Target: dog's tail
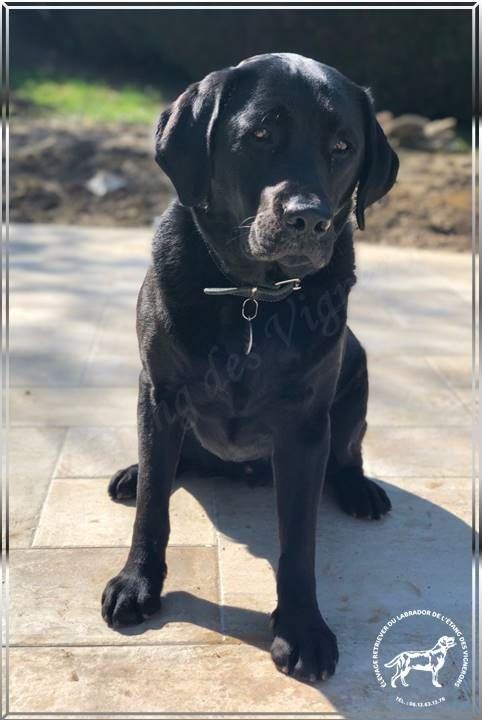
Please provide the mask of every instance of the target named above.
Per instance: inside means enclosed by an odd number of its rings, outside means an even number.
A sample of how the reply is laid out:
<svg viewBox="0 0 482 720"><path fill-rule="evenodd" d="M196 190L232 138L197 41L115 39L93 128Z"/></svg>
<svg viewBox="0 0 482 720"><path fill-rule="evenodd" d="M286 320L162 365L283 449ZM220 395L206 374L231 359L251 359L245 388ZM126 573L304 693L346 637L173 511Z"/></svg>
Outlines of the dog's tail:
<svg viewBox="0 0 482 720"><path fill-rule="evenodd" d="M392 667L397 664L403 653L401 653L396 656L390 661L389 662L384 664L385 667Z"/></svg>

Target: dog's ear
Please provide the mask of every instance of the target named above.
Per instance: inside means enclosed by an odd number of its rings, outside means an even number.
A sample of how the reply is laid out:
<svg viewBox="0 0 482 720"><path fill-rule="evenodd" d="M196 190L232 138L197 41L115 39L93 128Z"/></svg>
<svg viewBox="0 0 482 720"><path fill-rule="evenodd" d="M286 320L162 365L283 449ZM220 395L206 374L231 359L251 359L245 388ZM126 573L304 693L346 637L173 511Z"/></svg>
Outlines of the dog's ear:
<svg viewBox="0 0 482 720"><path fill-rule="evenodd" d="M364 214L365 208L377 201L387 194L395 182L399 166L398 156L391 147L381 127L376 118L373 101L368 91L362 90L365 136L365 153L358 184L356 204L356 217L359 229L363 230L365 226Z"/></svg>
<svg viewBox="0 0 482 720"><path fill-rule="evenodd" d="M230 73L230 69L211 73L200 82L192 85L162 113L156 130L155 153L156 162L171 180L183 205L192 207L204 203L208 196L210 174L211 146L214 127L218 116L222 98Z"/></svg>

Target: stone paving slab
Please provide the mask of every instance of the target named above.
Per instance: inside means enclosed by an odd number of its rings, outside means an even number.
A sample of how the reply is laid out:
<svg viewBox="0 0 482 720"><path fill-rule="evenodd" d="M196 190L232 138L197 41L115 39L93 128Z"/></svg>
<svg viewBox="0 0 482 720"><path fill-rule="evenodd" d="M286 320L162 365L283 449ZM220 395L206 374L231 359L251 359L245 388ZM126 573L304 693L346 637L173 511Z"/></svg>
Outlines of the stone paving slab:
<svg viewBox="0 0 482 720"><path fill-rule="evenodd" d="M81 381L84 386L114 386L137 385L139 374L138 346L135 325L137 294L138 287L136 291L121 295L107 302L101 319Z"/></svg>
<svg viewBox="0 0 482 720"><path fill-rule="evenodd" d="M399 426L459 426L471 423L468 409L462 405L456 389L450 385L440 371L441 365L437 361L437 356L430 358L407 356L373 354L368 359L370 394L368 420L370 425ZM460 370L457 376L458 382L470 382L471 373L466 380Z"/></svg>
<svg viewBox="0 0 482 720"><path fill-rule="evenodd" d="M97 292L89 293L77 293L60 290L53 291L49 288L40 292L25 293L25 299L13 290L10 312L10 347L15 350L15 360L11 367L12 385L71 385L79 383L95 337L96 327L100 320L105 299L103 295ZM34 346L35 356L30 352Z"/></svg>
<svg viewBox="0 0 482 720"><path fill-rule="evenodd" d="M421 476L470 476L472 472L471 448L472 444L472 428L468 416L465 425L458 427L395 427L369 426L364 442L364 450L365 466L369 474L377 477L404 476L412 477Z"/></svg>
<svg viewBox="0 0 482 720"><path fill-rule="evenodd" d="M461 388L457 388L455 391L458 397L467 409L468 411L474 419L474 423L478 422L479 414L479 404L478 389L474 390L477 394L474 399L474 393L472 389Z"/></svg>
<svg viewBox="0 0 482 720"><path fill-rule="evenodd" d="M137 460L137 432L135 426L125 427L86 427L70 427L55 471L56 476L61 478L72 477L110 477L116 470L129 465ZM117 397L122 398L122 390L117 390Z"/></svg>
<svg viewBox="0 0 482 720"><path fill-rule="evenodd" d="M15 387L10 390L11 412L11 425L16 426L48 426L67 427L90 426L134 426L136 421L137 386L121 387L104 387L101 399L97 387L28 387Z"/></svg>
<svg viewBox="0 0 482 720"><path fill-rule="evenodd" d="M448 385L456 390L470 390L472 386L472 361L471 354L461 354L457 355L443 356L436 355L427 357L426 360L445 381Z"/></svg>
<svg viewBox="0 0 482 720"><path fill-rule="evenodd" d="M349 312L349 324L351 328L360 339L367 350L378 355L382 354L408 356L446 355L465 353L470 355L471 341L471 334L468 328L454 326L447 330L442 320L432 325L429 321L422 321L412 322L410 327L404 326L401 321L394 313L366 312L354 306ZM377 302L377 296L373 296L373 303Z"/></svg>
<svg viewBox="0 0 482 720"><path fill-rule="evenodd" d="M36 527L42 505L66 432L65 428L52 427L42 428L14 428L10 430L8 438L9 467L10 513L9 539L11 548L28 547Z"/></svg>
<svg viewBox="0 0 482 720"><path fill-rule="evenodd" d="M363 242L360 235L355 247L356 251L358 273L358 286L363 289L382 290L391 294L394 290L404 290L411 292L418 290L445 291L449 289L454 291L464 299L471 288L472 256L468 254L445 251L435 251L419 248L401 248L393 246L381 246Z"/></svg>
<svg viewBox="0 0 482 720"><path fill-rule="evenodd" d="M150 233L148 229L119 230L114 228L78 228L46 225L11 226L10 241L12 249L10 261L11 294L10 321L10 345L14 359L11 365L11 385L75 385L80 382L89 359L97 327L108 301L124 291L131 299L136 297L147 264Z"/></svg>
<svg viewBox="0 0 482 720"><path fill-rule="evenodd" d="M212 645L84 648L74 647L39 648L16 648L11 653L12 692L11 707L14 712L25 710L67 712L73 705L79 712L94 712L100 707L106 712L198 712L203 717L210 712L239 712L240 706L246 714L267 712L276 713L334 713L336 717L385 719L388 708L391 718L407 717L406 708L399 709L390 690L383 691L374 685L371 664L371 645L354 641L340 660L337 674L320 687L307 685L273 672L271 661L265 649L249 645ZM430 717L451 718L469 716L471 707L465 692L461 691L460 698ZM49 684L41 682L45 672L49 677Z"/></svg>
<svg viewBox="0 0 482 720"><path fill-rule="evenodd" d="M15 551L11 559L10 586L11 603L15 609L10 622L10 644L15 645L49 646L54 645L128 645L221 642L218 596L217 559L214 547L169 548L167 559L169 571L164 590L162 612L140 626L114 631L105 624L100 615L100 597L107 581L121 569L127 556L126 549L108 548L40 549Z"/></svg>
<svg viewBox="0 0 482 720"><path fill-rule="evenodd" d="M414 606L438 607L442 598L462 625L470 626L471 590L471 556L466 550L471 542L470 515L471 478L392 478L382 484L392 500L393 511L381 521L358 520L347 516L336 507L330 497L325 497L320 508L317 538L318 599L327 621L339 635L355 633L357 638L375 638L378 625L395 613ZM218 486L216 496L218 509L216 525L220 534L219 557L225 633L244 638L248 632L254 636L266 637L266 616L276 604L273 569L276 565L278 548L273 488L237 489ZM452 557L458 557L456 566L451 561ZM451 578L447 584L447 567Z"/></svg>
<svg viewBox="0 0 482 720"><path fill-rule="evenodd" d="M328 493L321 506L317 539L318 597L326 619L339 636L341 658L335 678L310 688L276 672L269 657L269 616L275 604L274 570L278 551L273 488L189 477L178 478L171 503L172 532L168 554L169 570L161 612L140 626L121 633L111 630L101 621L99 599L105 582L123 566L132 528L134 504L112 504L106 493L108 478L118 468L136 461L137 444L135 428L138 369L134 308L147 260L151 233L148 229L72 228L57 226L16 226L11 233L11 333L10 553L10 711L22 713L77 712L184 712L269 713L333 713L332 718L407 718L407 709L397 705L391 690L381 691L371 669L371 649L379 627L398 611L429 606L451 614L470 637L471 611L471 450L472 428L471 365L471 259L468 255L357 244L359 282L350 305L351 324L368 351L371 388L365 455L367 472L378 477L392 499L393 513L378 523L345 517ZM457 699L426 712L433 718L463 717L471 712L466 683ZM425 631L407 626L398 637L417 646Z"/></svg>
<svg viewBox="0 0 482 720"><path fill-rule="evenodd" d="M134 502L113 504L107 493L108 478L85 479L81 478L54 478L41 514L33 541L33 547L129 547L135 514ZM215 545L215 534L213 524L213 488L210 479L197 479L182 478L182 485L176 481L170 503L171 545Z"/></svg>

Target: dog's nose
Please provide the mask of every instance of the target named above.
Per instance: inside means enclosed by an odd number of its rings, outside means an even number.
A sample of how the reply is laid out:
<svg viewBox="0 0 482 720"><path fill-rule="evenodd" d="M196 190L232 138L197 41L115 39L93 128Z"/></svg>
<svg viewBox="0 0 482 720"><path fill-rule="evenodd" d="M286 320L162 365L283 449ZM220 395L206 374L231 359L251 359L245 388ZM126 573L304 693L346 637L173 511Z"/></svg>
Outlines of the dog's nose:
<svg viewBox="0 0 482 720"><path fill-rule="evenodd" d="M293 198L284 205L283 219L285 226L289 229L299 233L314 233L320 235L326 232L331 227L331 214L326 206L320 202L315 202L307 203L297 198Z"/></svg>

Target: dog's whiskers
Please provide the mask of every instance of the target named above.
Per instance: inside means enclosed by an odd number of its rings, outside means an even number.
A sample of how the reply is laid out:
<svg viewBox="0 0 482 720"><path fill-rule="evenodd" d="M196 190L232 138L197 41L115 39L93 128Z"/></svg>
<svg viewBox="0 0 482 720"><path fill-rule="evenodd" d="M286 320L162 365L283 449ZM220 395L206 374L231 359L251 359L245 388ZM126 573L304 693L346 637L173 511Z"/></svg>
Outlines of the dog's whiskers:
<svg viewBox="0 0 482 720"><path fill-rule="evenodd" d="M241 222L238 226L238 228L247 228L251 227L254 220L255 220L256 216L249 216L244 219Z"/></svg>

